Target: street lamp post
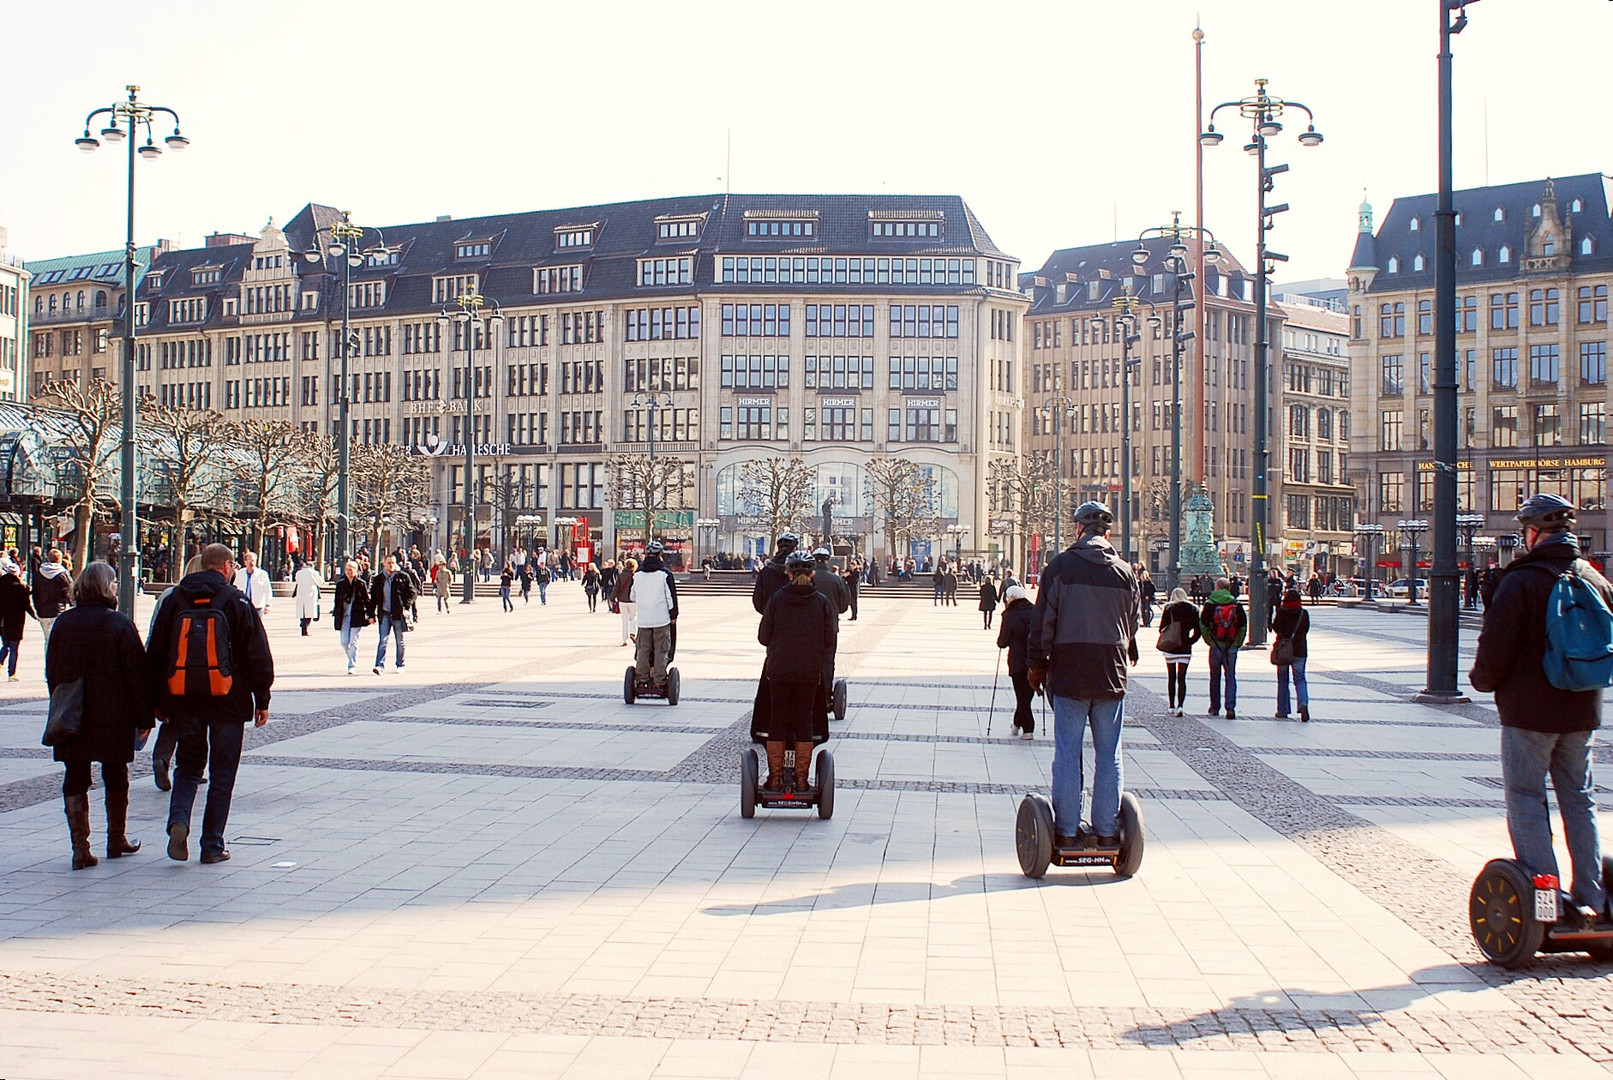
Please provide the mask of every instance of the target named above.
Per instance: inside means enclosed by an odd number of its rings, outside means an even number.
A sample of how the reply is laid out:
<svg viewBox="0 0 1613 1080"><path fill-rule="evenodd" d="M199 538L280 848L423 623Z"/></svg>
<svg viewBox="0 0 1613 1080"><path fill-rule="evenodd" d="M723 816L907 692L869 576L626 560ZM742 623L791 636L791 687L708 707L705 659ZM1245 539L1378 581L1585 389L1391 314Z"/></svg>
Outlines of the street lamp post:
<svg viewBox="0 0 1613 1080"><path fill-rule="evenodd" d="M1305 112L1308 128L1297 139L1306 148L1320 145L1324 137L1315 130L1313 112L1302 103L1267 94L1267 79L1256 79L1256 93L1236 101L1225 102L1211 110L1209 127L1200 137L1201 146L1215 147L1224 137L1214 129L1214 117L1223 109L1234 109L1252 124L1251 141L1243 148L1257 159L1257 248L1254 304L1256 308L1254 466L1251 521L1254 547L1249 578L1251 610L1267 609L1265 565L1269 514L1267 489L1268 451L1267 403L1269 375L1268 292L1276 262L1287 262L1287 256L1268 250L1265 234L1272 229L1275 215L1289 210L1288 204L1269 206L1266 197L1274 187L1275 177L1289 170L1286 164L1267 166L1267 144L1284 130L1280 119L1289 108ZM1264 646L1267 628L1264 618L1251 620L1247 642L1250 647Z"/></svg>
<svg viewBox="0 0 1613 1080"><path fill-rule="evenodd" d="M1477 569L1474 560L1474 543L1476 534L1484 527L1486 518L1482 514L1467 513L1455 515L1455 526L1461 534L1466 551L1467 563L1470 572L1476 574ZM1430 595L1431 615L1435 610L1432 606L1437 602L1436 596ZM1474 597L1470 595L1467 599L1467 607L1474 607ZM1436 546L1438 541L1437 521L1436 523Z"/></svg>
<svg viewBox="0 0 1613 1080"><path fill-rule="evenodd" d="M1129 564L1133 561L1131 549L1131 505L1132 423L1130 395L1133 363L1130 346L1141 339L1136 332L1138 321L1137 310L1144 304L1131 294L1128 286L1113 302L1118 314L1114 317L1115 329L1122 346L1122 505L1120 514L1122 558ZM1102 326L1105 321L1104 316L1093 316L1093 326Z"/></svg>
<svg viewBox="0 0 1613 1080"><path fill-rule="evenodd" d="M653 538L654 488L655 478L653 466L655 459L655 437L659 410L668 407L671 403L670 395L665 395L656 391L637 391L630 404L634 409L648 409L648 451L650 466L646 503L645 545Z"/></svg>
<svg viewBox="0 0 1613 1080"><path fill-rule="evenodd" d="M1383 538L1384 530L1382 525L1375 523L1362 523L1354 526L1353 532L1367 550L1366 569L1366 601L1372 601L1373 595L1374 573L1377 549Z"/></svg>
<svg viewBox="0 0 1613 1080"><path fill-rule="evenodd" d="M464 454L464 545L466 553L462 603L473 603L476 575L470 564L475 551L474 412L475 399L474 355L478 330L483 328L481 311L485 304L492 303L494 313L486 319L485 330L495 348L497 335L504 322L498 302L472 289L457 295L457 310L452 306L445 307L438 317L439 328L445 329L451 325L458 325L464 334L466 357L465 377L462 389L465 397Z"/></svg>
<svg viewBox="0 0 1613 1080"><path fill-rule="evenodd" d="M1067 394L1057 394L1048 401L1055 437L1054 500L1055 509L1054 522L1053 555L1062 551L1062 500L1063 482L1062 433L1064 422L1074 416L1076 405Z"/></svg>
<svg viewBox="0 0 1613 1080"><path fill-rule="evenodd" d="M961 565L961 542L963 535L970 531L968 526L960 524L949 524L944 530L953 537L955 545L955 565Z"/></svg>
<svg viewBox="0 0 1613 1080"><path fill-rule="evenodd" d="M1194 331L1183 331L1183 314L1186 308L1196 306L1196 300L1183 304L1184 285L1196 281L1196 274L1186 269L1188 249L1184 239L1193 238L1200 247L1203 260L1208 265L1218 264L1222 255L1212 232L1204 227L1181 224L1179 211L1173 211L1171 225L1144 230L1140 235L1138 248L1132 252L1132 262L1140 268L1146 267L1151 254L1145 240L1151 237L1167 239L1171 242L1163 265L1173 278L1171 331L1172 337L1172 396L1171 489L1169 512L1169 588L1174 589L1180 582L1182 499L1181 441L1182 437L1181 380L1183 343L1194 338Z"/></svg>
<svg viewBox="0 0 1613 1080"><path fill-rule="evenodd" d="M137 254L134 231L136 155L152 161L164 152L153 140L152 119L161 112L172 120L173 132L162 141L170 150L183 151L191 141L181 134L179 115L172 109L138 101L139 86L127 85L127 100L94 110L86 116L84 134L74 142L84 153L93 153L101 144L91 133L91 126L98 116L106 116L106 125L98 134L112 145L127 140L128 148L125 267L125 301L122 367L121 498L121 537L119 587L119 611L133 617L138 580L138 525L136 471L136 360L135 356L136 306L135 301ZM142 124L146 133L145 145L139 145L138 137Z"/></svg>
<svg viewBox="0 0 1613 1080"><path fill-rule="evenodd" d="M708 556L714 557L717 533L721 526L720 518L698 518L694 523L703 552ZM700 566L699 552L695 557L691 560L694 564L690 569Z"/></svg>
<svg viewBox="0 0 1613 1080"><path fill-rule="evenodd" d="M1410 575L1408 581L1409 606L1417 606L1417 585L1419 538L1430 529L1430 523L1423 519L1397 520L1397 527L1405 538L1402 547L1410 551L1411 557Z"/></svg>
<svg viewBox="0 0 1613 1080"><path fill-rule="evenodd" d="M349 363L354 343L350 323L352 300L352 271L373 257L384 257L389 253L380 230L354 224L348 211L342 211L342 220L315 231L310 247L303 254L309 263L325 265L327 257L341 260L343 275L341 331L338 343L339 355L339 376L336 389L338 410L336 443L337 455L337 557L342 560L349 556L351 499L350 468L351 422L349 416L351 398ZM367 247L362 246L365 233L373 233L379 242ZM329 241L323 248L318 239L321 232L329 233Z"/></svg>

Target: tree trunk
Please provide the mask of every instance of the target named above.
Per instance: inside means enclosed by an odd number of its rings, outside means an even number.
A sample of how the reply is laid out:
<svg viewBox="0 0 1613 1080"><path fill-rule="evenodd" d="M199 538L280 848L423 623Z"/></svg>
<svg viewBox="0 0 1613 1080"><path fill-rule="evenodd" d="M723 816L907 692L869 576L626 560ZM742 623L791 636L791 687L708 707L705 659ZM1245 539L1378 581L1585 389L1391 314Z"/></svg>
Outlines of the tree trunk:
<svg viewBox="0 0 1613 1080"><path fill-rule="evenodd" d="M169 575L170 582L177 582L181 579L184 562L185 540L185 515L187 503L184 498L176 496L175 500L174 515L175 524L170 546L171 549Z"/></svg>
<svg viewBox="0 0 1613 1080"><path fill-rule="evenodd" d="M75 525L74 540L72 549L75 575L81 572L88 561L92 550L91 541L92 520L89 505L80 503L73 511Z"/></svg>

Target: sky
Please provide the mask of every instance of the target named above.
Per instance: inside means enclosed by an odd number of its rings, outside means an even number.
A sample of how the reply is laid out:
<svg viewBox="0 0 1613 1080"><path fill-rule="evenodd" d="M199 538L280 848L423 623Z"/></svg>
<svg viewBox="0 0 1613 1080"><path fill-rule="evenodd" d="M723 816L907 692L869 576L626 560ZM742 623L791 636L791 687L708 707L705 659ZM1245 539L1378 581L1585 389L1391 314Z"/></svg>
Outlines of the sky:
<svg viewBox="0 0 1613 1080"><path fill-rule="evenodd" d="M1194 25L1203 27L1205 108L1252 93L1256 77L1270 78L1270 92L1313 108L1323 146L1300 148L1290 121L1271 158L1291 165L1270 200L1289 204L1268 241L1292 260L1278 280L1343 276L1364 192L1383 216L1394 197L1435 190L1438 0L1160 0L981 3L822 0L793 5L705 0L557 4L542 0L264 0L258 3L176 0L140 5L133 21L126 0L83 0L67 8L8 0L13 92L0 211L11 253L29 260L120 247L125 235L125 156L106 147L87 157L73 146L86 114L138 83L142 99L177 110L192 148L138 165L137 239L199 246L209 232L255 232L315 201L351 210L358 223L386 224L715 191L963 195L999 247L1033 270L1056 248L1124 239L1194 210ZM1605 0L1474 0L1468 29L1456 39L1455 175L1457 188L1613 169L1613 148L1601 125L1613 5ZM1228 117L1222 147L1206 153L1206 225L1244 262L1253 261L1255 163L1240 150L1248 122Z"/></svg>

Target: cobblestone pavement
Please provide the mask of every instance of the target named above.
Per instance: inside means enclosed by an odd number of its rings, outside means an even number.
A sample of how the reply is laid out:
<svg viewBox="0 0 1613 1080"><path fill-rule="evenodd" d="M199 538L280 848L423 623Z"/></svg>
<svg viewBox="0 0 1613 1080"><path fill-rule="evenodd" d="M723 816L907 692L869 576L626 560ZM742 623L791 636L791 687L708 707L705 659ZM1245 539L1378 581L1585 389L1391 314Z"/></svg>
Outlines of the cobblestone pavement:
<svg viewBox="0 0 1613 1080"><path fill-rule="evenodd" d="M57 770L37 742L44 704L38 662L0 700L0 1075L525 1076L797 1074L1282 1076L1381 1075L1602 1075L1613 1058L1613 995L1605 965L1566 955L1511 974L1480 963L1466 928L1466 889L1484 859L1506 852L1490 702L1435 709L1406 700L1422 682L1421 619L1322 609L1312 630L1311 725L1273 720L1273 671L1258 653L1245 656L1237 720L1164 714L1162 665L1148 648L1128 703L1127 786L1145 802L1148 858L1136 879L1055 869L1039 883L1018 874L1011 829L1019 795L1048 788L1050 718L1038 713L1036 742L1005 739L1013 693L1002 678L987 734L995 655L974 611L876 599L844 627L839 670L852 681L851 716L834 726L839 795L833 821L781 812L738 818L736 768L760 655L744 599L692 597L679 628L684 702L623 704L618 619L587 614L575 587L553 586L550 603L504 615L491 603L425 618L401 671L345 677L328 626L300 638L286 606L270 614L280 676L271 726L250 732L223 867L177 866L152 849L78 874L68 870ZM165 806L144 759L135 766L134 831L156 836ZM1203 703L1202 659L1192 689Z"/></svg>

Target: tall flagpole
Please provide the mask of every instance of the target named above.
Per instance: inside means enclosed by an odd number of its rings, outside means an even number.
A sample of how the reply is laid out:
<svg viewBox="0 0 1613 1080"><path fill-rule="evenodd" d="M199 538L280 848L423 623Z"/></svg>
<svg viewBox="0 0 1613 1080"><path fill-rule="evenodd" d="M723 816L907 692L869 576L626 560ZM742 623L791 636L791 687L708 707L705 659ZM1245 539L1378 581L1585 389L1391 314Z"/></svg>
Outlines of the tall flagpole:
<svg viewBox="0 0 1613 1080"><path fill-rule="evenodd" d="M1204 325L1206 304L1202 302L1205 286L1205 264L1203 239L1204 219L1204 148L1198 137L1203 130L1203 78L1202 55L1204 32L1197 25L1192 34L1195 44L1195 114L1194 141L1196 160L1195 172L1196 184L1195 277L1192 292L1194 299L1194 319L1192 400L1196 425L1202 425L1204 414L1204 394L1205 366L1203 362ZM1205 438L1192 439L1193 455L1192 481L1203 484L1205 478Z"/></svg>

